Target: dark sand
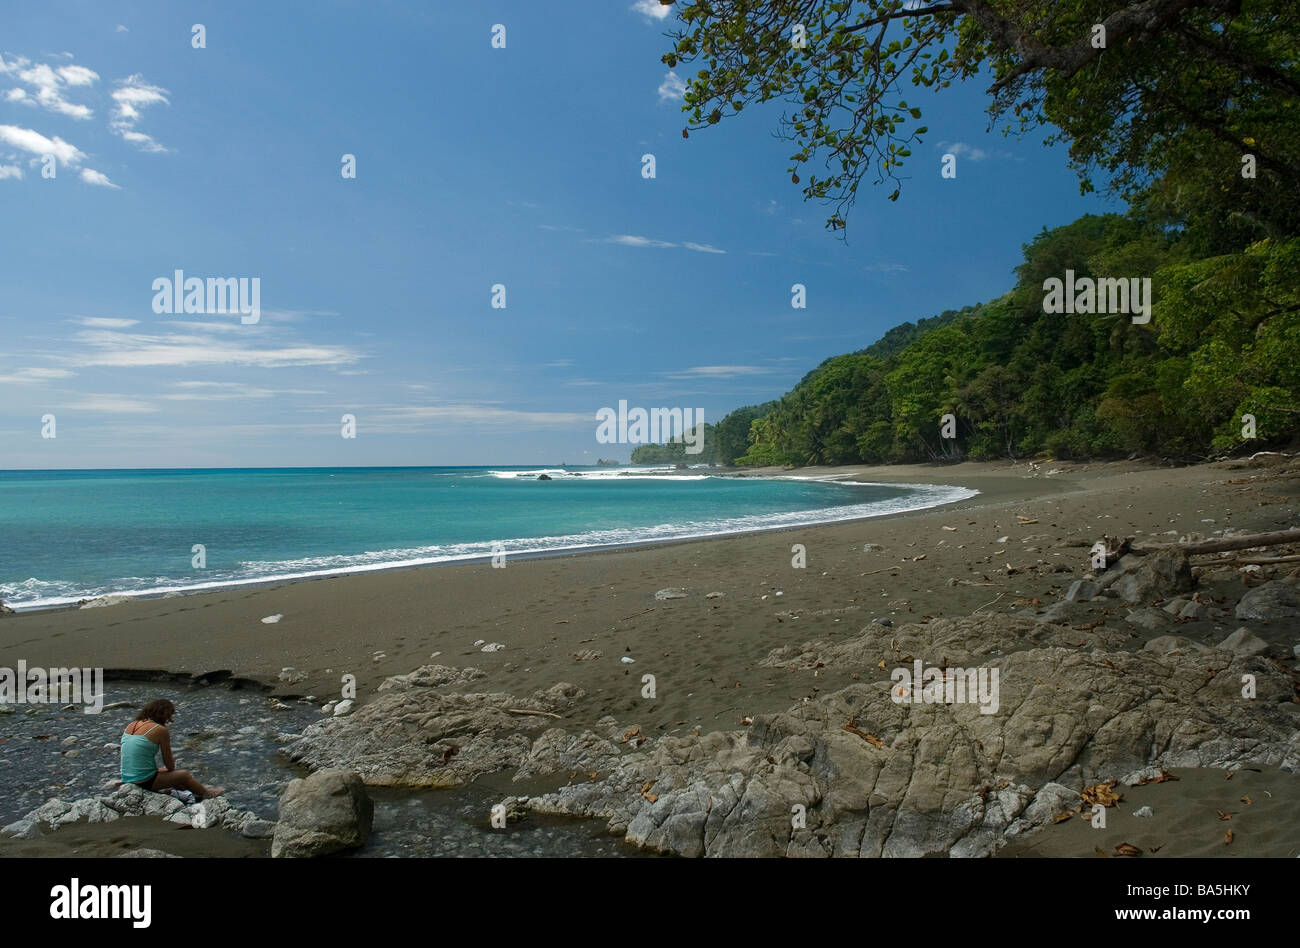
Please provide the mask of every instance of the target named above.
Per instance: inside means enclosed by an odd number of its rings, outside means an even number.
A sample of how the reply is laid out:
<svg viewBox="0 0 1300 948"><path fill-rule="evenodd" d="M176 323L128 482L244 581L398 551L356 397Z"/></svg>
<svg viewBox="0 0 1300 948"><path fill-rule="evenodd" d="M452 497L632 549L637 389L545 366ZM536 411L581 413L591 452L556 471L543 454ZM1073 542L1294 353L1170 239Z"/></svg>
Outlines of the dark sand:
<svg viewBox="0 0 1300 948"><path fill-rule="evenodd" d="M783 710L806 695L843 688L855 674L824 668L816 676L756 665L773 647L855 633L879 616L905 621L1025 607L1036 599L1048 605L1087 569L1088 546L1103 533L1169 542L1190 531L1277 529L1296 525L1294 480L1250 488L1227 482L1251 473L1217 466L1154 468L1136 463L1015 465L1005 463L804 469L798 474L850 473L864 481L956 484L980 490L976 498L934 509L848 523L610 551L509 561L504 570L483 564L399 570L133 602L90 610L66 609L0 619L0 664L154 669L198 675L221 670L276 686L279 694L337 698L343 673L356 674L358 699L366 701L385 678L433 662L485 670L474 690L528 694L566 680L588 692L565 726L590 726L607 713L647 734L736 728L742 716ZM1238 625L1230 619L1199 621L1176 630L1199 641L1218 642ZM1005 568L1033 566L1039 562L1069 566L1072 572L1006 574ZM1139 790L1194 797L1193 780ZM308 673L303 683L276 685L284 665ZM658 701L641 699L641 675L656 675ZM686 587L690 597L656 602L656 589ZM792 545L806 546L807 568L792 568ZM1071 839L1049 849L1058 854L1081 854ZM575 659L580 650L600 650L597 660ZM506 646L483 654L477 640ZM1172 804L1156 801L1151 804L1168 817ZM1296 629L1274 631L1300 642ZM883 551L863 552L865 543L881 544ZM989 585L948 585L951 579ZM276 625L259 620L282 613Z"/></svg>

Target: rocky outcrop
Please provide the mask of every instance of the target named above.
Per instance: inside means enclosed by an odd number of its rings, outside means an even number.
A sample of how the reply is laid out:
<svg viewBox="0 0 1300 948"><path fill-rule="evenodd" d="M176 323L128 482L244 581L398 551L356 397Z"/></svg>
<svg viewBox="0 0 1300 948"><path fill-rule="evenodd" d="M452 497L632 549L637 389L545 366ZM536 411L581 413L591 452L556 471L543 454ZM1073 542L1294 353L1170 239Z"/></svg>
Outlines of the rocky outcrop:
<svg viewBox="0 0 1300 948"><path fill-rule="evenodd" d="M355 773L338 769L324 769L305 778L292 780L281 797L279 813L272 844L272 858L305 858L323 856L360 847L368 840L373 820L373 804L360 777Z"/></svg>
<svg viewBox="0 0 1300 948"><path fill-rule="evenodd" d="M292 759L314 768L333 767L355 771L368 786L443 788L461 785L482 774L521 767L534 755L532 733L547 728L583 695L582 689L564 682L526 698L503 693L445 694L412 680L387 690L346 717L325 719L310 726L285 748Z"/></svg>
<svg viewBox="0 0 1300 948"><path fill-rule="evenodd" d="M755 716L749 729L659 740L644 753L627 756L602 780L575 784L529 800L530 810L599 818L630 842L650 849L692 856L982 856L1076 804L1083 788L1148 767L1300 767L1300 730L1291 681L1277 666L1259 657L1242 659L1220 649L1172 649L1165 654L1044 646L1007 653L1016 641L1060 638L1052 627L1001 615L910 624L892 634L870 627L851 642L776 650L764 665L807 669L820 660L876 665L905 653L953 665L983 664L1000 672L998 712L985 715L978 704L895 703L887 681L865 682L808 701L780 714ZM1255 675L1256 697L1243 697L1241 675ZM1095 643L1113 636L1100 628L1089 633Z"/></svg>

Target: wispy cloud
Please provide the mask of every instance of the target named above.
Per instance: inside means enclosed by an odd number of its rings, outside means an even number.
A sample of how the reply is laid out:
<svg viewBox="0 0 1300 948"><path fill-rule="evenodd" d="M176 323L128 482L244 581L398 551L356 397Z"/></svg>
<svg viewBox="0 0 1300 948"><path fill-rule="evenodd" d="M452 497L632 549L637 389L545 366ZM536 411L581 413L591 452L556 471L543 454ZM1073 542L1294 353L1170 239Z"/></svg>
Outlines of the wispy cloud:
<svg viewBox="0 0 1300 948"><path fill-rule="evenodd" d="M582 424L594 424L595 413L531 411L502 408L489 405L457 404L426 406L394 406L369 410L373 420L368 427L383 430L400 430L414 427L427 427L432 424L530 428L541 426L571 427Z"/></svg>
<svg viewBox="0 0 1300 948"><path fill-rule="evenodd" d="M103 317L74 317L72 321L84 326L93 328L120 329L128 328L138 324L139 320L123 318Z"/></svg>
<svg viewBox="0 0 1300 948"><path fill-rule="evenodd" d="M658 88L659 101L679 101L683 99L686 86L684 81L673 71L668 71Z"/></svg>
<svg viewBox="0 0 1300 948"><path fill-rule="evenodd" d="M86 155L77 148L57 136L49 138L34 130L12 125L0 125L0 140L11 146L38 156L54 155L57 160L68 166L76 166L85 159Z"/></svg>
<svg viewBox="0 0 1300 948"><path fill-rule="evenodd" d="M166 152L166 148L157 142L152 137L137 130L135 126L142 116L142 110L156 104L169 104L168 90L146 83L140 74L133 74L125 79L119 80L112 96L116 106L110 126L114 132L144 152Z"/></svg>
<svg viewBox="0 0 1300 948"><path fill-rule="evenodd" d="M75 402L68 406L72 410L114 413L150 413L158 411L157 407L141 400L124 396L111 394L87 394L82 401Z"/></svg>
<svg viewBox="0 0 1300 948"><path fill-rule="evenodd" d="M327 394L322 390L296 389L272 389L250 386L243 383L202 381L182 381L174 384L183 391L165 394L159 397L173 401L197 401L262 399L285 395L322 395Z"/></svg>
<svg viewBox="0 0 1300 948"><path fill-rule="evenodd" d="M882 272L886 273L905 272L909 272L909 267L900 263L876 263L863 266L863 270L869 272Z"/></svg>
<svg viewBox="0 0 1300 948"><path fill-rule="evenodd" d="M52 368L29 367L17 370L11 373L0 375L0 383L24 384L39 383L70 377L76 374L68 370Z"/></svg>
<svg viewBox="0 0 1300 948"><path fill-rule="evenodd" d="M663 373L667 378L676 379L729 379L738 377L765 374L771 372L770 368L758 366L732 365L714 365L712 366L698 366L675 372Z"/></svg>
<svg viewBox="0 0 1300 948"><path fill-rule="evenodd" d="M22 180L23 176L23 172L20 166L14 165L0 165L0 180L11 178Z"/></svg>
<svg viewBox="0 0 1300 948"><path fill-rule="evenodd" d="M84 351L60 356L59 361L72 366L110 366L133 367L199 365L246 365L264 368L315 365L345 365L359 361L361 355L344 347L323 345L303 345L259 348L210 333L184 334L127 333L101 329L88 329L74 334L73 341L84 346Z"/></svg>
<svg viewBox="0 0 1300 948"><path fill-rule="evenodd" d="M982 161L990 158L1009 159L1014 157L1011 153L1003 150L986 150L964 142L952 142L942 141L935 146L945 153L950 153L957 157L976 162Z"/></svg>
<svg viewBox="0 0 1300 948"><path fill-rule="evenodd" d="M698 252L725 255L726 251L710 245L687 241L683 242L677 242L655 239L637 235L622 234L605 238L598 242L615 243L625 246L643 248L683 248Z"/></svg>

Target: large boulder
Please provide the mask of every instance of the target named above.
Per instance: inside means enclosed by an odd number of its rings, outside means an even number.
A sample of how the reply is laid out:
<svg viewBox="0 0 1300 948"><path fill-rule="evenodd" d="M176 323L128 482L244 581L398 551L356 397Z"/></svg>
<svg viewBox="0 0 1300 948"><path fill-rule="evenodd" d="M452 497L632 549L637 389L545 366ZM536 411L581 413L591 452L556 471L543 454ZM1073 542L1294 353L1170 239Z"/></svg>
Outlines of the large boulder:
<svg viewBox="0 0 1300 948"><path fill-rule="evenodd" d="M281 797L279 815L272 843L272 858L299 858L323 856L360 847L368 839L373 819L373 804L360 777L356 773L339 769L320 770L306 778L292 780Z"/></svg>
<svg viewBox="0 0 1300 948"><path fill-rule="evenodd" d="M1113 590L1128 603L1143 603L1166 598L1194 589L1195 583L1187 554L1180 550L1162 550L1143 557L1137 567L1125 572L1114 582Z"/></svg>
<svg viewBox="0 0 1300 948"><path fill-rule="evenodd" d="M1274 579L1248 591L1237 604L1235 612L1236 618L1240 620L1262 620L1283 619L1300 617L1300 590L1294 585Z"/></svg>

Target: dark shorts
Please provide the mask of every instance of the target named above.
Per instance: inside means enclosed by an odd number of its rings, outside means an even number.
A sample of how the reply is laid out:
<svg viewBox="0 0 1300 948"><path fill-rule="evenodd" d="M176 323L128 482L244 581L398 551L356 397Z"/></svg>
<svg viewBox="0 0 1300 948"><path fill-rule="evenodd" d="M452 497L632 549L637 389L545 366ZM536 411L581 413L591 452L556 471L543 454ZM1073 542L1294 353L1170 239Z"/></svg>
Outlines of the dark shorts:
<svg viewBox="0 0 1300 948"><path fill-rule="evenodd" d="M145 781L143 781L133 784L147 791L151 791L158 775L156 771L152 776Z"/></svg>

